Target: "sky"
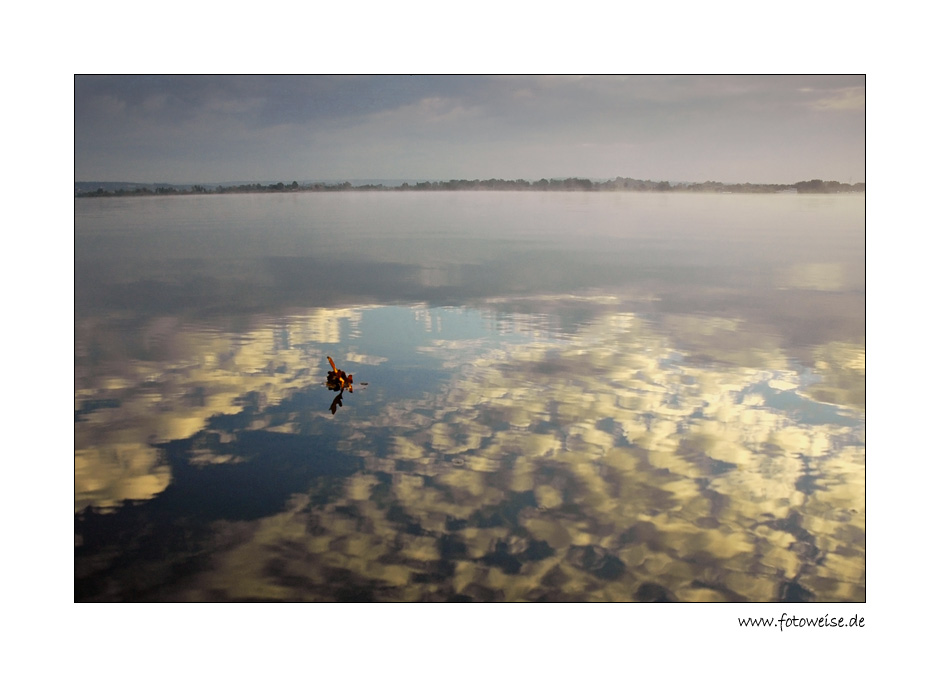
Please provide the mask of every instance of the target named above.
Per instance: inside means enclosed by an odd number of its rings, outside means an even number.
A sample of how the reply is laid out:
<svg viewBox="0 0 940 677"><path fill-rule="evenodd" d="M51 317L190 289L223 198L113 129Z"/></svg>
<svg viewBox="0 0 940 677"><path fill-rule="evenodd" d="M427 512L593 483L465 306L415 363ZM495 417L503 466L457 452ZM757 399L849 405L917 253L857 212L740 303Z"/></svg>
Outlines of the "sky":
<svg viewBox="0 0 940 677"><path fill-rule="evenodd" d="M442 180L451 179L630 178L655 180L789 183L816 178L854 183L865 180L865 76L407 76L80 76L75 77L75 181L198 182L387 179Z"/></svg>

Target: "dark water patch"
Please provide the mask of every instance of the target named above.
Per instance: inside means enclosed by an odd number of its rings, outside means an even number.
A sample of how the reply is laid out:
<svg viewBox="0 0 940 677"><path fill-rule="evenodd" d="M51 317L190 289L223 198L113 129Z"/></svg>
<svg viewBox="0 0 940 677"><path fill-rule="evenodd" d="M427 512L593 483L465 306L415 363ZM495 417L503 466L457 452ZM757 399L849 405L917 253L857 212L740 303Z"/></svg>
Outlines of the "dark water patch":
<svg viewBox="0 0 940 677"><path fill-rule="evenodd" d="M372 475L377 481L370 490L369 495L369 501L381 510L388 510L391 506L394 500L391 483L393 479L389 473L381 472L376 472Z"/></svg>
<svg viewBox="0 0 940 677"><path fill-rule="evenodd" d="M266 549L270 552L295 562L300 561L309 564L316 560L317 556L309 551L303 543L290 540L285 540L269 545Z"/></svg>
<svg viewBox="0 0 940 677"><path fill-rule="evenodd" d="M455 518L449 515L445 519L445 529L450 532L459 531L466 528L469 524L468 520Z"/></svg>
<svg viewBox="0 0 940 677"><path fill-rule="evenodd" d="M344 515L358 519L360 518L360 511L356 506L352 505L343 505L339 506L336 506L333 511L338 514Z"/></svg>
<svg viewBox="0 0 940 677"><path fill-rule="evenodd" d="M519 527L519 517L522 510L528 507L534 508L538 506L533 490L523 492L507 492L507 498L495 506L487 506L474 512L467 520L469 526L480 528L507 527L515 528Z"/></svg>
<svg viewBox="0 0 940 677"><path fill-rule="evenodd" d="M790 545L788 549L794 552L803 561L811 563L818 563L821 559L821 551L815 544L814 539L809 540L798 540Z"/></svg>
<svg viewBox="0 0 940 677"><path fill-rule="evenodd" d="M512 555L509 551L508 545L502 541L498 541L495 545L493 551L485 555L481 560L484 564L498 568L505 573L510 574L517 574L521 569L522 563L516 556Z"/></svg>
<svg viewBox="0 0 940 677"><path fill-rule="evenodd" d="M605 418L602 418L595 422L595 427L599 430L616 437L622 434L622 425L610 416Z"/></svg>
<svg viewBox="0 0 940 677"><path fill-rule="evenodd" d="M369 603L377 601L375 589L369 585L364 586L349 586L339 589L334 595L335 602L358 603Z"/></svg>
<svg viewBox="0 0 940 677"><path fill-rule="evenodd" d="M293 494L313 493L313 503L325 504L341 496L344 479L361 468L361 459L337 453L315 438L262 431L244 431L233 442L221 443L217 434L207 433L161 445L172 470L173 481L167 489L149 501L126 502L109 513L88 509L75 516L75 534L81 545L75 548L76 570L76 599L141 599L168 594L177 582L210 566L207 548L220 548L212 522L223 520L235 522L255 520L281 512ZM193 466L189 462L192 449L208 447L241 461Z"/></svg>
<svg viewBox="0 0 940 677"><path fill-rule="evenodd" d="M538 588L526 594L525 600L531 602L554 604L567 603L580 603L584 602L583 596L565 592L560 590Z"/></svg>
<svg viewBox="0 0 940 677"><path fill-rule="evenodd" d="M640 585L634 595L634 599L640 602L677 602L676 597L665 587L655 583L647 582Z"/></svg>
<svg viewBox="0 0 940 677"><path fill-rule="evenodd" d="M806 542L813 542L814 536L802 526L803 517L797 510L791 510L788 514L786 518L781 518L765 521L758 524L765 525L771 528L791 534L795 538L799 541Z"/></svg>
<svg viewBox="0 0 940 677"><path fill-rule="evenodd" d="M818 487L816 483L821 476L820 475L807 473L800 476L795 483L795 488L800 492L809 495L815 492Z"/></svg>
<svg viewBox="0 0 940 677"><path fill-rule="evenodd" d="M571 546L568 551L566 558L571 564L603 580L612 581L619 579L626 572L626 565L616 556L597 546Z"/></svg>
<svg viewBox="0 0 940 677"><path fill-rule="evenodd" d="M738 466L733 463L709 458L703 462L704 470L711 476L716 476L721 475L736 469Z"/></svg>
<svg viewBox="0 0 940 677"><path fill-rule="evenodd" d="M163 599L182 581L211 568L211 558L205 548L214 540L210 526L186 519L174 521L165 514L154 514L146 504L128 502L115 512L101 513L89 508L76 515L75 532L81 539L82 545L75 548L75 601L143 601Z"/></svg>
<svg viewBox="0 0 940 677"><path fill-rule="evenodd" d="M444 584L451 580L456 570L454 563L445 559L430 562L423 565L424 571L414 572L411 579L413 583L424 584Z"/></svg>
<svg viewBox="0 0 940 677"><path fill-rule="evenodd" d="M300 598L314 594L318 591L319 585L308 577L297 573L297 559L293 557L275 557L268 560L263 567L262 574L269 582L289 590L291 597Z"/></svg>
<svg viewBox="0 0 940 677"><path fill-rule="evenodd" d="M319 568L318 574L322 581L309 588L309 594L304 596L307 601L359 602L375 602L398 601L400 597L400 589L393 585L381 583L344 568L329 566Z"/></svg>
<svg viewBox="0 0 940 677"><path fill-rule="evenodd" d="M802 526L803 519L800 513L795 510L791 510L786 518L770 520L758 523L791 535L797 540L789 545L788 549L796 553L801 560L808 563L818 563L824 556L817 545L815 536Z"/></svg>
<svg viewBox="0 0 940 677"><path fill-rule="evenodd" d="M461 559L467 557L467 549L466 545L457 535L449 534L444 534L438 541L438 548L442 559Z"/></svg>
<svg viewBox="0 0 940 677"><path fill-rule="evenodd" d="M525 561L540 561L548 558L554 555L556 551L545 541L539 540L533 540L528 545L524 551L518 556Z"/></svg>
<svg viewBox="0 0 940 677"><path fill-rule="evenodd" d="M472 601L477 602L498 602L505 601L505 593L501 590L495 590L477 583L471 583L464 588L461 594L467 597Z"/></svg>
<svg viewBox="0 0 940 677"><path fill-rule="evenodd" d="M474 598L469 595L465 594L454 594L446 599L447 602L460 603L470 603L475 601Z"/></svg>
<svg viewBox="0 0 940 677"><path fill-rule="evenodd" d="M324 477L342 478L351 475L362 468L362 460L336 451L327 441L318 437L250 430L237 433L234 441L218 445L219 452L241 458L242 462L208 464L196 466L189 463L189 454L193 449L192 439L162 445L172 469L173 481L168 488L151 502L156 510L166 510L204 519L250 520L278 513L292 494L306 492L315 480Z"/></svg>
<svg viewBox="0 0 940 677"><path fill-rule="evenodd" d="M781 586L778 599L782 602L795 602L800 603L811 602L815 598L815 594L808 590L798 583L794 581L786 581Z"/></svg>
<svg viewBox="0 0 940 677"><path fill-rule="evenodd" d="M419 520L409 514L403 506L397 503L393 503L387 510L385 514L386 518L391 522L398 525L404 533L411 535L423 535L424 531Z"/></svg>
<svg viewBox="0 0 940 677"><path fill-rule="evenodd" d="M74 420L76 423L82 421L87 420L87 415L95 411L102 409L111 409L118 408L122 405L119 399L105 398L103 399L96 399L84 401L74 414Z"/></svg>

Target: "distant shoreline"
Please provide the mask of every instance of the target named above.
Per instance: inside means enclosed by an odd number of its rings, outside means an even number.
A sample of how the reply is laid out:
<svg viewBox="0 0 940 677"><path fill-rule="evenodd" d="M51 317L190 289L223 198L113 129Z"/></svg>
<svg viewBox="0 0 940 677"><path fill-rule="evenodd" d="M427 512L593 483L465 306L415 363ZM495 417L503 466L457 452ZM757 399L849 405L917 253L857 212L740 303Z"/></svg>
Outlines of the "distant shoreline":
<svg viewBox="0 0 940 677"><path fill-rule="evenodd" d="M710 181L700 183L641 180L620 177L610 180L597 182L582 178L542 179L537 181L492 179L407 182L394 186L377 183L354 185L348 181L333 183L320 182L306 183L248 183L232 185L200 185L144 184L125 182L75 182L75 198L168 195L320 192L456 191L552 191L575 192L660 192L699 193L799 193L804 194L865 193L865 183L850 184L816 179L789 184L762 184L742 183L728 184Z"/></svg>

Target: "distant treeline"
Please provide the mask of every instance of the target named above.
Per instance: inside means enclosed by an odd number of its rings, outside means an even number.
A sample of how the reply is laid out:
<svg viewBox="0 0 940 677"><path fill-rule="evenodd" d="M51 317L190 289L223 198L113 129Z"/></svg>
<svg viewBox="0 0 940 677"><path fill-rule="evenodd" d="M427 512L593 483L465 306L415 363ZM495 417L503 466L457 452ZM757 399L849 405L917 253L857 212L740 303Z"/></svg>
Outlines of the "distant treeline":
<svg viewBox="0 0 940 677"><path fill-rule="evenodd" d="M369 191L584 191L692 192L725 193L826 193L865 192L865 183L850 184L816 179L789 184L728 184L712 181L700 183L677 183L616 177L618 178L600 182L577 178L555 179L541 179L537 181L496 179L470 180L427 181L390 186L379 184L354 185L349 182L329 183L322 182L301 184L296 181L289 184L281 182L269 184L253 183L211 187L196 185L189 187L168 186L164 184L151 186L135 185L131 187L86 189L76 188L76 197L245 193Z"/></svg>

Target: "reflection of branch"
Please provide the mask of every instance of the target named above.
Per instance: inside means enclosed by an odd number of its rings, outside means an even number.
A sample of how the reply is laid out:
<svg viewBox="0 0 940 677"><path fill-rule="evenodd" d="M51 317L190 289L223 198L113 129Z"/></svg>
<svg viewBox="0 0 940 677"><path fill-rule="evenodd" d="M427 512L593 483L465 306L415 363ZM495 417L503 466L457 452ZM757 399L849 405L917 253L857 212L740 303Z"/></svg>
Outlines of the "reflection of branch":
<svg viewBox="0 0 940 677"><path fill-rule="evenodd" d="M342 401L342 391L334 398L330 407L331 414L335 414L337 406L341 407L343 406Z"/></svg>

